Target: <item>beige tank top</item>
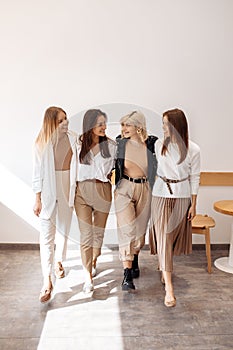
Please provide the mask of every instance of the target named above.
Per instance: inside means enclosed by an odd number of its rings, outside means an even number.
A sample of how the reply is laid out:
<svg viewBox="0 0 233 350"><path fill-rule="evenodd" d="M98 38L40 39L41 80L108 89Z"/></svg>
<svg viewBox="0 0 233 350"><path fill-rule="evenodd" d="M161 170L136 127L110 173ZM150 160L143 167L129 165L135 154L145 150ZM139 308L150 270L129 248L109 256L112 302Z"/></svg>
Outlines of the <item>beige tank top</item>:
<svg viewBox="0 0 233 350"><path fill-rule="evenodd" d="M62 136L64 137L59 138L57 143L55 144L54 149L54 156L55 166L55 170L61 171L70 170L70 165L73 152L72 151L70 144L69 139L67 135Z"/></svg>
<svg viewBox="0 0 233 350"><path fill-rule="evenodd" d="M126 143L125 160L125 166L124 173L129 176L135 178L140 177L147 176L148 172L147 152L147 148L145 144L139 143L135 141L130 140Z"/></svg>

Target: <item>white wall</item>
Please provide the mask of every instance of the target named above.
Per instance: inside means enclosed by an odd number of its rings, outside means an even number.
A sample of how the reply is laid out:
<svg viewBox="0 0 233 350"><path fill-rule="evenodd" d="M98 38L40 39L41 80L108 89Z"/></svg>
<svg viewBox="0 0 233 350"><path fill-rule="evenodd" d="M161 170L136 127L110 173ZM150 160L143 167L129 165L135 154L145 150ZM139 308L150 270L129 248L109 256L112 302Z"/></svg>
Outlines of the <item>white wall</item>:
<svg viewBox="0 0 233 350"><path fill-rule="evenodd" d="M233 82L233 23L232 18L233 4L231 0L99 0L49 0L34 1L21 0L1 3L0 24L1 62L0 66L1 86L0 191L0 242L38 242L38 221L32 215L33 197L31 192L32 144L41 126L44 111L50 104L64 107L71 119L72 128L78 131L83 111L90 107L102 105L109 111L110 127L120 118L121 111L130 104L143 107L152 112L149 117L151 125L156 125L155 133L160 134L160 116L163 111L176 106L184 110L189 120L191 138L200 145L202 152L202 171L233 171L232 141L233 119L231 115L233 108L232 90ZM233 187L208 187L200 189L198 207L199 211L214 216L217 224L212 236L212 243L229 243L231 218L214 212L212 208L214 200L233 199ZM116 234L112 231L105 240L116 242ZM76 238L77 224L75 216L71 234ZM112 212L109 225L114 224L114 216ZM194 242L199 242L201 238L197 237ZM113 110L110 103L115 103Z"/></svg>

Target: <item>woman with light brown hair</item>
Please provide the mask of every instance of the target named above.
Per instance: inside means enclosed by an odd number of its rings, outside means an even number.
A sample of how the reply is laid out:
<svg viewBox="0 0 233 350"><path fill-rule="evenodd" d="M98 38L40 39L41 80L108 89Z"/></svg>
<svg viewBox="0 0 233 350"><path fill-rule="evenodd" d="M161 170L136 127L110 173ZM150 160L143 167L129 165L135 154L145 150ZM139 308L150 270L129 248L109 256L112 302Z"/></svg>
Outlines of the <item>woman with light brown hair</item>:
<svg viewBox="0 0 233 350"><path fill-rule="evenodd" d="M34 214L40 218L41 229L40 230L40 248L41 262L44 281L42 289L40 293L39 299L42 303L50 300L53 287L52 280L52 272L55 259L55 274L57 278L62 278L66 275L62 262L65 259L67 247L67 241L71 223L73 208L75 190L76 168L76 143L77 139L76 134L68 130L68 121L66 113L61 107L49 107L45 112L43 124L35 143L34 152L34 156L33 177L32 186L36 196L34 207ZM56 251L55 248L55 239L56 241Z"/></svg>
<svg viewBox="0 0 233 350"><path fill-rule="evenodd" d="M156 144L155 151L158 162L157 178L154 185L152 193L151 227L150 232L150 246L152 255L158 253L159 269L162 271L161 280L165 285L165 296L164 303L168 308L177 305L172 282L173 260L173 255L189 254L192 250L192 233L191 221L196 214L196 202L199 184L200 172L200 151L199 146L189 140L188 125L184 112L179 109L173 109L164 112L162 120L163 126L164 136L163 140L158 140Z"/></svg>
<svg viewBox="0 0 233 350"><path fill-rule="evenodd" d="M115 166L115 181L116 185L115 196L115 205L117 220L119 247L119 256L124 268L124 275L122 285L122 290L127 291L131 291L136 289L132 279L139 277L140 273L138 262L139 253L145 242L145 238L148 222L150 216L151 198L151 192L155 179L157 163L154 153L154 148L157 137L147 134L146 121L145 117L141 111L134 111L121 118L121 136L117 138L117 158Z"/></svg>
<svg viewBox="0 0 233 350"><path fill-rule="evenodd" d="M106 131L107 115L102 111L98 109L91 109L85 112L83 119L83 132L79 139L77 150L78 161L77 176L77 182L75 198L75 210L77 215L80 232L80 247L82 263L85 277L85 282L82 290L86 293L92 292L94 288L93 276L94 278L97 272L97 259L100 255L104 237L105 228L111 205L112 197L112 188L110 180L112 170L114 166L116 147L116 143L106 136Z"/></svg>

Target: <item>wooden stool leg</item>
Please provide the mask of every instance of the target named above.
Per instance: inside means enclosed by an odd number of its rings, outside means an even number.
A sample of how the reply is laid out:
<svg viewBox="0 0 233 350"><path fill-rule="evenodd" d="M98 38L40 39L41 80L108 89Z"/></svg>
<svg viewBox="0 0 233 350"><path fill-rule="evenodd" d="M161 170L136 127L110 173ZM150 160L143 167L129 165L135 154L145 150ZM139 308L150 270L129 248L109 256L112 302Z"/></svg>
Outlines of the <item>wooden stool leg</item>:
<svg viewBox="0 0 233 350"><path fill-rule="evenodd" d="M211 255L210 238L210 233L209 228L207 229L206 230L205 236L206 248L207 263L208 269L207 267L208 273L210 273L212 272L211 263Z"/></svg>

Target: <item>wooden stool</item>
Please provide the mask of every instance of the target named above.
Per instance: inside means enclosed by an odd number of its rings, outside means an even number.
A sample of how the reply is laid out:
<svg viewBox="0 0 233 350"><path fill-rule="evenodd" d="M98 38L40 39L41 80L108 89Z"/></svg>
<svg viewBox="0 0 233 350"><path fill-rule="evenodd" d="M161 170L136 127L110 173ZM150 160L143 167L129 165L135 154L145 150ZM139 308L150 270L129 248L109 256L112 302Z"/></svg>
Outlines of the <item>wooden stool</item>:
<svg viewBox="0 0 233 350"><path fill-rule="evenodd" d="M208 273L212 273L211 266L211 255L210 236L210 228L216 227L215 226L215 220L207 215L203 215L197 214L192 221L192 233L199 234L203 234L205 235L206 253L207 259Z"/></svg>

